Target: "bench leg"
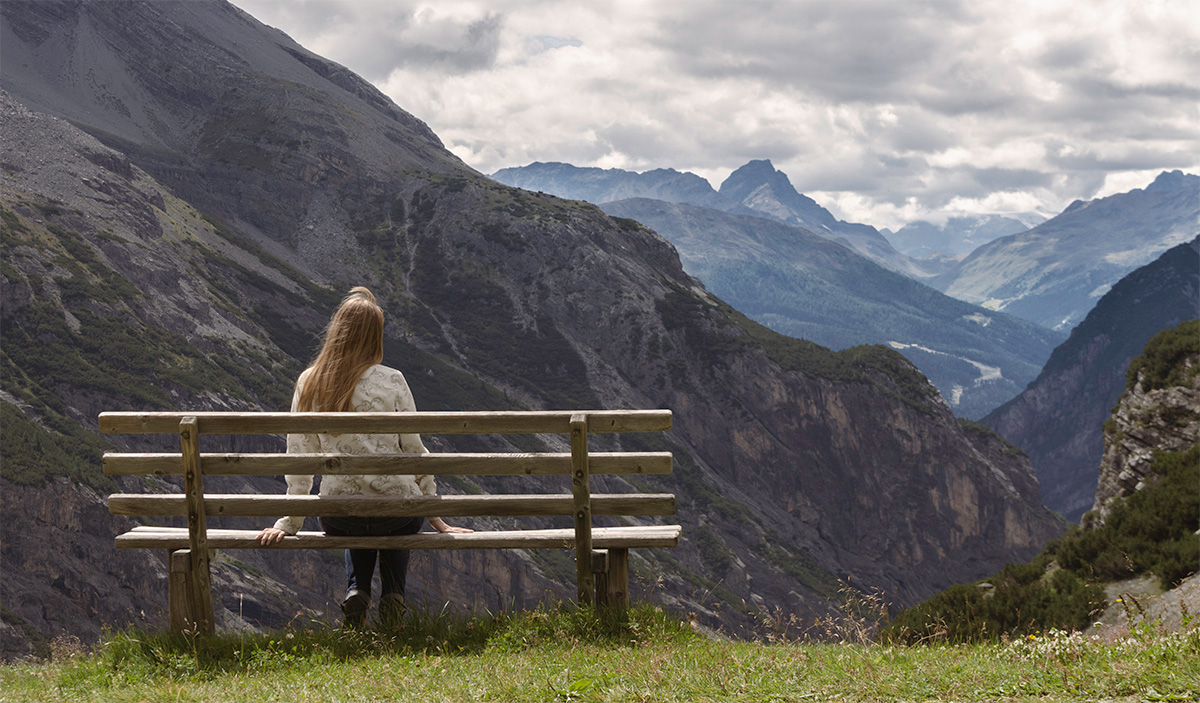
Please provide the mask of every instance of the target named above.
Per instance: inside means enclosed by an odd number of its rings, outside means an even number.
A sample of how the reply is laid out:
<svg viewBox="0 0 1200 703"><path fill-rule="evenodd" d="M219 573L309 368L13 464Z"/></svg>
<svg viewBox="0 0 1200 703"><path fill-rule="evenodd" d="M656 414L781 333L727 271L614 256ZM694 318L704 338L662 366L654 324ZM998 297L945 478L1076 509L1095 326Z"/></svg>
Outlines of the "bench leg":
<svg viewBox="0 0 1200 703"><path fill-rule="evenodd" d="M628 548L613 548L609 550L605 600L608 605L623 610L627 609L629 604L628 587L629 579Z"/></svg>
<svg viewBox="0 0 1200 703"><path fill-rule="evenodd" d="M628 608L628 548L611 548L606 550L594 550L592 561L595 579L596 604L624 610Z"/></svg>
<svg viewBox="0 0 1200 703"><path fill-rule="evenodd" d="M593 550L591 564L592 569L595 593L594 603L598 606L605 606L609 603L607 601L608 579L608 549L601 549L599 550Z"/></svg>
<svg viewBox="0 0 1200 703"><path fill-rule="evenodd" d="M204 634L213 634L213 612L211 602L211 589L198 587L208 585L207 565L211 558L211 551L202 562L202 571L198 573L190 549L180 549L168 552L168 629L173 632L190 632ZM200 583L202 577L205 583Z"/></svg>
<svg viewBox="0 0 1200 703"><path fill-rule="evenodd" d="M168 582L169 630L173 632L182 632L191 629L196 619L196 610L192 594L191 583L192 560L188 549L179 549L168 553Z"/></svg>

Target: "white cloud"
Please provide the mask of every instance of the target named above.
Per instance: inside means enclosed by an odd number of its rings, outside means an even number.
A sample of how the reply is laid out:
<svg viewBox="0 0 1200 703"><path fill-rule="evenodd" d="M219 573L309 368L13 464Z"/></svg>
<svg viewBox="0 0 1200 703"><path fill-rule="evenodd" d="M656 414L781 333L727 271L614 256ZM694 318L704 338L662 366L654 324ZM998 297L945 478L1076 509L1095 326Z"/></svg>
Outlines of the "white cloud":
<svg viewBox="0 0 1200 703"><path fill-rule="evenodd" d="M1071 202L1144 186L1164 168L1200 172L1200 27L1192 0L948 0L914 3L879 0L729 1L721 0L621 0L579 4L564 0L391 0L235 0L247 11L312 49L365 75L404 108L428 122L452 151L484 173L541 160L638 170L663 167L696 172L717 186L726 174L751 159L769 158L802 190L847 219L894 227L909 219L996 208L1055 213Z"/></svg>

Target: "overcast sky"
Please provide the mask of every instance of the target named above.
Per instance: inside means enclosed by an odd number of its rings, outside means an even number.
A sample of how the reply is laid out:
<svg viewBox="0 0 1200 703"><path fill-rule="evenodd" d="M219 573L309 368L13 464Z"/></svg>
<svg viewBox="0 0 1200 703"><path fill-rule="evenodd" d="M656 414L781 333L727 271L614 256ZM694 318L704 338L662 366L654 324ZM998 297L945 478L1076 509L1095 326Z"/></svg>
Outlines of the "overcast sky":
<svg viewBox="0 0 1200 703"><path fill-rule="evenodd" d="M260 20L281 29L307 48L351 68L432 127L451 151L482 173L543 160L636 171L667 167L700 174L717 187L732 170L752 159L770 159L798 188L845 219L886 227L965 212L1057 214L1074 199L1088 199L1145 186L1163 169L1200 173L1200 5L1194 0L885 0L600 0L232 0Z"/></svg>

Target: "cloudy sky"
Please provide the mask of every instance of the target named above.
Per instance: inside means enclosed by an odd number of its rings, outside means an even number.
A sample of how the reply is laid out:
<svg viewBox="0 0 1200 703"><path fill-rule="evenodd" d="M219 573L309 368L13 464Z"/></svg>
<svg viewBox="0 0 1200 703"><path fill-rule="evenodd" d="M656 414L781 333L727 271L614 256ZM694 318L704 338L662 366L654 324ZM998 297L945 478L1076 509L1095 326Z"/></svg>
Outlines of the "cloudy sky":
<svg viewBox="0 0 1200 703"><path fill-rule="evenodd" d="M239 6L307 47L356 71L433 128L452 151L484 174L541 160L631 170L670 168L698 173L717 187L732 170L752 159L769 159L806 193L844 219L894 228L908 221L975 212L1056 214L1071 202L1145 186L1163 169L1200 173L1200 13L1194 0L595 0L232 0Z"/></svg>

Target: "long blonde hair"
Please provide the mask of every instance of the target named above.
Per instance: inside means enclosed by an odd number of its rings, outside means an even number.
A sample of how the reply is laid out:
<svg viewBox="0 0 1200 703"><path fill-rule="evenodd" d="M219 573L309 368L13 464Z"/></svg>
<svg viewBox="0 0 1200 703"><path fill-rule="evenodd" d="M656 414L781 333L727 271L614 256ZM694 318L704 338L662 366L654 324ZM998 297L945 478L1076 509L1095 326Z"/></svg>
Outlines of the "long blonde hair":
<svg viewBox="0 0 1200 703"><path fill-rule="evenodd" d="M372 366L382 362L384 315L374 296L367 288L359 286L351 289L338 308L326 329L322 348L306 373L307 377L301 391L297 411L351 411L351 397L363 373Z"/></svg>

